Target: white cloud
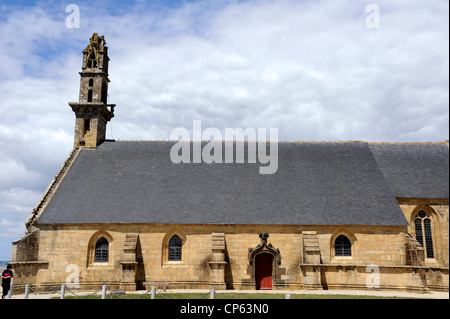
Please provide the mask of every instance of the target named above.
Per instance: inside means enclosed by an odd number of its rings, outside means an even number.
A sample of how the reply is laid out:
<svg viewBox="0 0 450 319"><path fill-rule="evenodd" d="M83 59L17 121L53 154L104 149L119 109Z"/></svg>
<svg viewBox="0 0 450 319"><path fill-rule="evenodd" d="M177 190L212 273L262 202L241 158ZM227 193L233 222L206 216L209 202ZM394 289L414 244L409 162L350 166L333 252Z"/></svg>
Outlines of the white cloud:
<svg viewBox="0 0 450 319"><path fill-rule="evenodd" d="M14 237L19 238L24 234L25 228L24 222L35 205L42 195L40 192L22 188L8 188L0 191L0 237Z"/></svg>
<svg viewBox="0 0 450 319"><path fill-rule="evenodd" d="M196 13L203 32L195 33L186 24L185 10L176 11L165 20L156 24L180 30L166 39L158 37L158 32L131 29L142 36L145 45L125 39L129 33L116 35L109 43L125 43L115 48L111 45L111 72L110 101L118 104L114 121L115 134L124 138L167 138L171 128L185 125L195 119L201 119L214 127L261 126L278 126L281 139L353 139L402 141L408 133L408 140L443 140L447 138L448 120L431 130L419 132L417 128L409 125L411 119L424 121L431 117L441 118L446 115L448 72L437 71L437 65L446 64L447 52L440 50L449 43L433 42L446 35L444 29L440 30L434 24L444 24L447 18L434 19L433 23L426 21L432 8L418 4L405 7L394 7L386 5L387 9L382 11L382 28L374 30L365 27L365 7L361 5L351 6L345 2L310 4L295 2L234 3L216 12ZM149 45L147 38L156 38L160 41ZM410 114L413 107L426 111ZM431 80L424 80L423 75L431 72ZM418 25L427 30L416 33ZM126 123L127 130L121 131L121 126Z"/></svg>

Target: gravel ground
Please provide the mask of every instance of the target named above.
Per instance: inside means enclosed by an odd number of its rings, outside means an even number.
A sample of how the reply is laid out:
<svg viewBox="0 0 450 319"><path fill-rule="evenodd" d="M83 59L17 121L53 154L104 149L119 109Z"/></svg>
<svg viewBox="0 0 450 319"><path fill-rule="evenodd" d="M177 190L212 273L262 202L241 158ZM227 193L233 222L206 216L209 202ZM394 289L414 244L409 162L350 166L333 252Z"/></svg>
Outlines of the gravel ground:
<svg viewBox="0 0 450 319"><path fill-rule="evenodd" d="M315 295L313 294L322 295L357 295L372 296L395 297L407 297L425 299L449 299L449 292L443 292L415 293L399 291L373 290L273 290L271 291L264 291L264 293L271 294L308 294ZM31 293L28 299L49 299L53 297L59 297L60 293L48 294L41 294ZM168 289L165 293L207 293L207 290L185 289L184 290L172 289ZM251 290L217 290L217 294L228 293L256 293L259 291ZM81 296L93 293L93 291L77 291L76 294ZM11 299L24 299L24 294L11 295ZM147 292L143 290L144 291L131 292L134 294L143 294ZM66 296L71 296L72 294L66 291ZM100 291L96 294L101 295Z"/></svg>

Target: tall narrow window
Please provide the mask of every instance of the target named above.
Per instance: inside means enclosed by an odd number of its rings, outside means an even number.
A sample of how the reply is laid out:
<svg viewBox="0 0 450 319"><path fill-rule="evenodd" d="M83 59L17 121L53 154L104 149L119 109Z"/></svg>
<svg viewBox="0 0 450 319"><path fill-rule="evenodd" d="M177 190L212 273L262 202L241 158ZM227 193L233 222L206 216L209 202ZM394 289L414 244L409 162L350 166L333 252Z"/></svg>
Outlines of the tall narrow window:
<svg viewBox="0 0 450 319"><path fill-rule="evenodd" d="M94 80L93 79L89 79L89 85L90 87L93 86Z"/></svg>
<svg viewBox="0 0 450 319"><path fill-rule="evenodd" d="M423 247L423 236L422 225L422 221L421 219L416 219L415 221L415 225L416 239Z"/></svg>
<svg viewBox="0 0 450 319"><path fill-rule="evenodd" d="M427 258L434 258L433 241L432 236L431 223L430 219L426 218L428 219L424 219L423 224L424 222L424 230L425 240L426 246Z"/></svg>
<svg viewBox="0 0 450 319"><path fill-rule="evenodd" d="M420 211L417 215L415 221L415 228L416 240L424 247L427 258L434 258L433 236L432 235L432 225L431 220L429 214L425 213L424 211Z"/></svg>
<svg viewBox="0 0 450 319"><path fill-rule="evenodd" d="M84 119L84 134L86 134L90 129L90 119Z"/></svg>
<svg viewBox="0 0 450 319"><path fill-rule="evenodd" d="M92 90L88 90L88 95L87 102L92 102L92 98L93 92Z"/></svg>
<svg viewBox="0 0 450 319"><path fill-rule="evenodd" d="M181 238L177 235L173 235L169 242L168 260L171 261L181 261L182 253L182 242Z"/></svg>
<svg viewBox="0 0 450 319"><path fill-rule="evenodd" d="M343 235L341 235L337 237L335 241L335 256L351 256L351 243L349 239L345 236Z"/></svg>
<svg viewBox="0 0 450 319"><path fill-rule="evenodd" d="M108 262L109 260L109 244L108 240L104 237L102 237L96 242L95 249L95 256L94 261L97 262Z"/></svg>

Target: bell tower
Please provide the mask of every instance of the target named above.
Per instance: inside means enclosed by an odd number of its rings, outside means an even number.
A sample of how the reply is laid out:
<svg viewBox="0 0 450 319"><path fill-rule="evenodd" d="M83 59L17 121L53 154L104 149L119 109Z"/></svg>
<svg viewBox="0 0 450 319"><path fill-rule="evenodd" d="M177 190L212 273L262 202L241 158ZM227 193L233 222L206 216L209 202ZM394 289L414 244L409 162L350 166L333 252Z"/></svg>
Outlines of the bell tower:
<svg viewBox="0 0 450 319"><path fill-rule="evenodd" d="M74 147L95 147L100 144L105 140L106 132L106 124L114 115L114 110L115 104L107 104L108 93L108 84L110 81L108 77L108 66L109 60L106 43L104 37L97 34L93 33L88 46L82 51L83 55L81 76L80 83L79 102L68 102L76 116L74 143Z"/></svg>

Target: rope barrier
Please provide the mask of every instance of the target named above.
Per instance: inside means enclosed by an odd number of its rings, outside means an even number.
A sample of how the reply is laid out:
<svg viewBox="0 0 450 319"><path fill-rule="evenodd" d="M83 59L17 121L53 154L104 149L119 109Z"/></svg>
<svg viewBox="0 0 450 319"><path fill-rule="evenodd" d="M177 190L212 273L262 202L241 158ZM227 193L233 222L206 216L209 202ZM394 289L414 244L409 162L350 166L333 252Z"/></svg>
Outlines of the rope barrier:
<svg viewBox="0 0 450 319"><path fill-rule="evenodd" d="M207 296L210 295L210 292L207 293L199 298L197 299L202 299Z"/></svg>
<svg viewBox="0 0 450 319"><path fill-rule="evenodd" d="M221 299L226 299L224 297L219 294L220 293L215 292L215 295L219 296Z"/></svg>
<svg viewBox="0 0 450 319"><path fill-rule="evenodd" d="M55 291L45 292L40 292L34 289L32 288L34 287L29 286L29 289L33 291L35 293L39 295L44 295L53 294L60 293L60 289L54 290Z"/></svg>
<svg viewBox="0 0 450 319"><path fill-rule="evenodd" d="M108 288L107 289L111 294L112 295L113 295L119 298L120 299L138 299L142 298L149 293L148 291L145 293L137 297L123 297L117 294L113 291Z"/></svg>
<svg viewBox="0 0 450 319"><path fill-rule="evenodd" d="M162 296L166 299L171 299L171 298L166 296L166 295L162 293L158 290L156 288L156 292Z"/></svg>
<svg viewBox="0 0 450 319"><path fill-rule="evenodd" d="M94 292L86 294L80 294L75 292L67 286L63 284L60 289L52 290L44 292L40 292L35 289L31 285L27 284L26 287L25 298L27 299L30 291L40 295L60 294L62 300L65 298L65 292L67 291L73 295L81 298L90 296L97 295L99 291L102 291L101 299L106 299L106 293L108 290L110 294L120 299L140 299L144 297L150 293L152 294L151 299L156 299L156 293L160 295L166 299L172 299L164 294L160 291L155 288L157 287L152 287L151 291L147 290L145 293L140 295L136 297L125 297L121 296L114 291L110 289L105 285L102 286L102 289L97 290ZM197 299L203 299L209 295L211 299L216 299L216 295L222 299L227 299L215 291L215 289L212 289ZM279 299L295 299L289 293Z"/></svg>
<svg viewBox="0 0 450 319"><path fill-rule="evenodd" d="M70 289L70 288L66 286L67 289L69 293L70 293L78 297L88 297L94 295L95 295L100 291L101 291L100 289L92 293L85 295L81 295L77 294Z"/></svg>

